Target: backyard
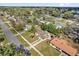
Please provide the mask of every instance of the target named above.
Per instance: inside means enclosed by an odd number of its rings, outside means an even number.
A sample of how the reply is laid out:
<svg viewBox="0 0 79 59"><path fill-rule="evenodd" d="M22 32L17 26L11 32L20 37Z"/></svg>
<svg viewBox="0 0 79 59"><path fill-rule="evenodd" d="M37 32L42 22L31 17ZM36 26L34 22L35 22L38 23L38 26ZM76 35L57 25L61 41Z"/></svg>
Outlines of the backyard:
<svg viewBox="0 0 79 59"><path fill-rule="evenodd" d="M46 56L56 56L60 55L60 52L56 50L56 49L49 45L49 42L48 44L45 40L44 42L42 42L35 47L40 51L40 52Z"/></svg>

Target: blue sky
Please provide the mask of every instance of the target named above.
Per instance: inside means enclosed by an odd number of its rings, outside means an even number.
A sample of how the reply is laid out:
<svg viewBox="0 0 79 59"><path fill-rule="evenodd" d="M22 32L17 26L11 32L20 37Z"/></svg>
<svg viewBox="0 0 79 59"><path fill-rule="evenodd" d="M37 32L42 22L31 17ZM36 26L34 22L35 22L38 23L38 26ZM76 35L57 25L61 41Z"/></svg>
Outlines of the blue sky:
<svg viewBox="0 0 79 59"><path fill-rule="evenodd" d="M0 6L35 6L35 7L40 6L43 7L41 6L53 7L79 7L79 3L0 3Z"/></svg>

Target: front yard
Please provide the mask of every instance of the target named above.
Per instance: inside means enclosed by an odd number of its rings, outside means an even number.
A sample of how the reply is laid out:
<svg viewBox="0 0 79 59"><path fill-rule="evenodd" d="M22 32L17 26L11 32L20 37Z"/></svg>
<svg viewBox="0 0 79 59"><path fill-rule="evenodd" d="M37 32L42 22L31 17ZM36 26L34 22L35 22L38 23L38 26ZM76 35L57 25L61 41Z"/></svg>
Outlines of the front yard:
<svg viewBox="0 0 79 59"><path fill-rule="evenodd" d="M28 43L24 41L22 37L18 35L17 38L21 43L23 46L28 47L30 45Z"/></svg>
<svg viewBox="0 0 79 59"><path fill-rule="evenodd" d="M23 36L24 37L31 43L37 40L39 38L35 36L33 37L32 35L34 34L28 31L26 31L22 34Z"/></svg>
<svg viewBox="0 0 79 59"><path fill-rule="evenodd" d="M32 48L30 51L32 56L41 56Z"/></svg>

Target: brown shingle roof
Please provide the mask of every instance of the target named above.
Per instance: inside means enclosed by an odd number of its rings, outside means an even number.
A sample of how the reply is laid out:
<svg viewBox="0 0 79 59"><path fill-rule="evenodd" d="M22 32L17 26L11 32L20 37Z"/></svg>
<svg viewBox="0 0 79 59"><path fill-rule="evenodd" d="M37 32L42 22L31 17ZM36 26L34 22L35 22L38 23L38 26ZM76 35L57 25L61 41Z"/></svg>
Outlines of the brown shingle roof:
<svg viewBox="0 0 79 59"><path fill-rule="evenodd" d="M64 41L66 40L62 41L64 40L57 38L55 38L50 42L57 47L58 48L59 48L68 54L72 56L76 55L77 54L77 50L76 49L71 47L71 46L67 44L68 43Z"/></svg>

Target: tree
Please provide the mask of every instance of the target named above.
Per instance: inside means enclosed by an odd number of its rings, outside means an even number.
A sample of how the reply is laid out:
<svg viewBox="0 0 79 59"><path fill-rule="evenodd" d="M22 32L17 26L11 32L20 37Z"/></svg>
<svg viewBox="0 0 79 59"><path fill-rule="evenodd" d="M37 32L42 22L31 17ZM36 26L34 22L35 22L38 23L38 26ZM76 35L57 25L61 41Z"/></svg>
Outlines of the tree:
<svg viewBox="0 0 79 59"><path fill-rule="evenodd" d="M44 22L41 26L42 30L47 30L47 26Z"/></svg>
<svg viewBox="0 0 79 59"><path fill-rule="evenodd" d="M15 29L19 31L23 30L24 26L24 25L20 23L15 25Z"/></svg>
<svg viewBox="0 0 79 59"><path fill-rule="evenodd" d="M27 19L27 23L32 23L32 20L31 19Z"/></svg>
<svg viewBox="0 0 79 59"><path fill-rule="evenodd" d="M64 14L63 18L69 19L67 18L73 18L74 16L73 12L69 11L68 11L64 12Z"/></svg>
<svg viewBox="0 0 79 59"><path fill-rule="evenodd" d="M33 24L30 30L31 33L33 33L32 37L36 36L35 35L36 29L34 25Z"/></svg>
<svg viewBox="0 0 79 59"><path fill-rule="evenodd" d="M0 42L3 42L4 40L4 36L5 36L1 28L0 29Z"/></svg>
<svg viewBox="0 0 79 59"><path fill-rule="evenodd" d="M3 56L24 56L29 54L30 56L30 53L28 49L26 52L26 49L19 47L17 47L17 46L13 44L9 44L8 46L8 44L4 46L0 46L0 55ZM25 53L26 53L26 54L25 55Z"/></svg>
<svg viewBox="0 0 79 59"><path fill-rule="evenodd" d="M3 42L4 40L4 36L2 35L0 35L0 42Z"/></svg>
<svg viewBox="0 0 79 59"><path fill-rule="evenodd" d="M57 35L58 32L59 34L59 29L57 29L55 24L47 24L49 25L45 24L42 24L41 27L43 30L47 31L56 35Z"/></svg>
<svg viewBox="0 0 79 59"><path fill-rule="evenodd" d="M60 16L61 12L58 8L51 8L53 9L49 11L51 15L56 17L59 16Z"/></svg>

